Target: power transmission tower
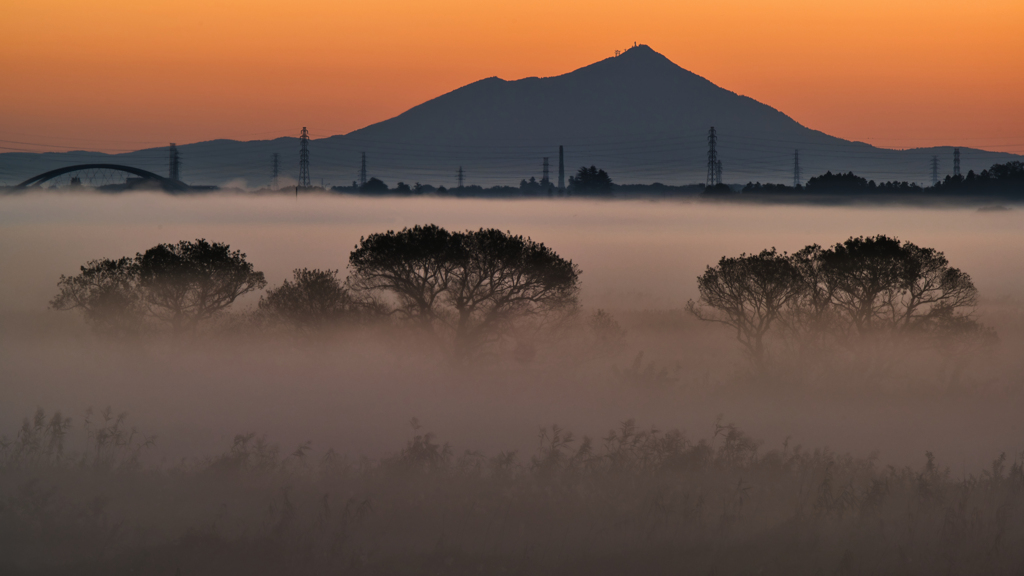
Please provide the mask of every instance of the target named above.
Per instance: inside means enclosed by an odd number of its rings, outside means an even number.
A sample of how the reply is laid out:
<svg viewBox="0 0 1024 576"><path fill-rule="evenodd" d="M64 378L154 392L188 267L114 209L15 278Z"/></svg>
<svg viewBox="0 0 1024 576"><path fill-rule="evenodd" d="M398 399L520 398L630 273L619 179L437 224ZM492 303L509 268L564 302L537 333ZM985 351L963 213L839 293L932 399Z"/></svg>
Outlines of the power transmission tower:
<svg viewBox="0 0 1024 576"><path fill-rule="evenodd" d="M546 187L550 184L549 173L549 157L544 157L543 160L542 178L541 182L542 186Z"/></svg>
<svg viewBox="0 0 1024 576"><path fill-rule="evenodd" d="M961 177L960 156L960 152L959 148L954 148L954 177Z"/></svg>
<svg viewBox="0 0 1024 576"><path fill-rule="evenodd" d="M279 167L279 154L274 152L272 156L273 160L272 175L271 189L275 191L278 187Z"/></svg>
<svg viewBox="0 0 1024 576"><path fill-rule="evenodd" d="M938 167L939 163L938 156L933 156L931 161L932 181L933 186L938 183Z"/></svg>
<svg viewBox="0 0 1024 576"><path fill-rule="evenodd" d="M798 187L802 184L800 172L799 154L799 150L795 150L794 157L794 177L793 184L794 188Z"/></svg>
<svg viewBox="0 0 1024 576"><path fill-rule="evenodd" d="M309 169L309 159L308 144L309 140L307 128L303 126L300 138L300 167L299 182L298 186L302 188L307 188L311 187Z"/></svg>
<svg viewBox="0 0 1024 576"><path fill-rule="evenodd" d="M464 172L462 166L460 166L458 172L458 188L463 188L464 184Z"/></svg>
<svg viewBox="0 0 1024 576"><path fill-rule="evenodd" d="M180 156L175 143L171 143L169 149L169 178L172 180L180 180Z"/></svg>
<svg viewBox="0 0 1024 576"><path fill-rule="evenodd" d="M363 152L361 154L360 183L360 187L361 186L365 185L367 181L366 154L367 153Z"/></svg>
<svg viewBox="0 0 1024 576"><path fill-rule="evenodd" d="M718 166L718 161L716 148L717 142L717 137L715 128L711 127L708 134L708 165L706 183L706 187L712 187L718 184L717 180Z"/></svg>
<svg viewBox="0 0 1024 576"><path fill-rule="evenodd" d="M722 174L723 170L722 161L718 159L716 169L717 173L716 176L717 184L721 185L723 181L722 178Z"/></svg>
<svg viewBox="0 0 1024 576"><path fill-rule="evenodd" d="M564 176L564 153L563 146L559 145L559 168L558 183L558 187L560 191L564 191L565 187Z"/></svg>

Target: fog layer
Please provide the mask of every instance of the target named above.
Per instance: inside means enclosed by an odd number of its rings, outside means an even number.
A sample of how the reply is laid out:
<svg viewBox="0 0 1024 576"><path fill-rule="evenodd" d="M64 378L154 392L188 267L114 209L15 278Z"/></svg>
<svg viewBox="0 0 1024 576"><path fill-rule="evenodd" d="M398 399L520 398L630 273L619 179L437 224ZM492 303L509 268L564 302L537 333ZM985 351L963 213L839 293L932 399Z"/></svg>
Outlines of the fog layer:
<svg viewBox="0 0 1024 576"><path fill-rule="evenodd" d="M488 451L533 447L538 428L556 423L578 433L598 436L630 417L642 425L686 429L698 438L709 435L719 413L772 448L785 441L865 455L878 451L883 462L918 464L928 449L947 465L964 470L985 467L1002 451L1017 455L1024 447L1021 388L1024 365L1016 352L1024 340L1024 212L963 209L760 206L682 202L547 200L489 201L460 199L260 196L128 194L122 195L36 193L0 198L0 389L0 435L12 436L22 419L41 406L79 419L87 406L129 411L142 432L159 436L151 457L177 458L221 451L236 433L265 433L286 447L311 440L315 449L376 457L405 441L412 416L457 448ZM455 368L416 342L389 334L353 332L317 337L209 332L191 340L114 341L92 334L77 314L46 310L61 275L74 275L87 260L133 255L160 243L203 237L241 250L274 287L298 268L344 269L350 252L364 235L428 222L453 230L492 227L532 237L581 266L583 316L607 309L628 333L616 349L595 353L584 332L548 346L527 365L503 358ZM852 236L885 234L943 251L952 265L970 274L982 298L978 318L1000 334L996 346L968 360L964 378L952 386L933 365L908 366L887 381L852 383L841 374L797 384L782 376L765 383L753 377L728 330L696 321L682 310L688 300L697 298L696 277L720 258L770 248L791 252L810 244L830 245ZM256 305L256 294L234 303L236 314Z"/></svg>

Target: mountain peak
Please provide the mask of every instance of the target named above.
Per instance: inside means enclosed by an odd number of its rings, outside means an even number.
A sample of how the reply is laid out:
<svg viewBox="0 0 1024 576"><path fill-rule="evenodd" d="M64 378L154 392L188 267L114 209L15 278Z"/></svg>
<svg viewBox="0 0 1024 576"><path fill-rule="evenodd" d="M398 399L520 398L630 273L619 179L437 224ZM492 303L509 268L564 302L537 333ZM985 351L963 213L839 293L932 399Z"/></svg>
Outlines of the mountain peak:
<svg viewBox="0 0 1024 576"><path fill-rule="evenodd" d="M613 59L625 62L647 62L669 64L675 67L679 66L672 62L667 57L656 51L649 46L644 44L638 44L629 48Z"/></svg>
<svg viewBox="0 0 1024 576"><path fill-rule="evenodd" d="M730 181L767 180L787 172L794 148L802 148L801 158L807 170L823 172L836 166L879 175L887 161L853 162L846 155L863 152L862 147L810 130L772 107L737 94L683 68L649 46L639 43L622 52L565 74L542 78L532 77L507 81L492 77L474 83L424 103L392 119L362 129L345 136L345 146L386 162L398 162L391 177L415 181L440 170L446 175L462 165L481 181L512 181L534 172L538 161L564 145L568 166L597 165L626 182L654 179L676 183L702 181L706 175L707 132L714 125L721 141L720 152ZM817 159L812 150L822 151Z"/></svg>
<svg viewBox="0 0 1024 576"><path fill-rule="evenodd" d="M661 54L652 49L649 45L643 44L636 44L628 49L619 56L631 55L635 57L641 55L653 55L662 56Z"/></svg>
<svg viewBox="0 0 1024 576"><path fill-rule="evenodd" d="M685 78L690 82L706 83L710 86L709 82L686 70L649 46L644 44L637 44L616 56L610 57L579 69L565 76L605 77L607 80L631 83L636 82L646 83L659 78L663 80L668 77Z"/></svg>

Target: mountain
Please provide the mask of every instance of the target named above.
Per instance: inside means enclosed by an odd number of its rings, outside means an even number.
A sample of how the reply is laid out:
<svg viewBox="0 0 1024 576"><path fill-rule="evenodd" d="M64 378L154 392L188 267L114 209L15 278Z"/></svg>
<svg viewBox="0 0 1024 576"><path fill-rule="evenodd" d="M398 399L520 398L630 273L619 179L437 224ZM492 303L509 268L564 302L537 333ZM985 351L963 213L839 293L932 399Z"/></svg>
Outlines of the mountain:
<svg viewBox="0 0 1024 576"><path fill-rule="evenodd" d="M715 126L725 182L735 183L751 181L792 183L794 152L799 150L802 179L828 171L851 171L876 180L930 181L932 156L939 156L939 175L952 173L953 148L945 147L897 151L839 139L804 126L774 108L727 90L684 69L642 44L616 56L560 76L509 81L495 78L480 80L415 107L391 119L342 135L310 141L310 171L314 183L346 184L358 178L361 153L366 153L368 173L392 185L399 181L453 186L459 167L465 171L467 184L517 184L522 178L541 178L542 158L549 158L551 180L557 179L559 145L565 148L566 177L582 165L595 165L608 171L617 182L681 184L703 182L707 173L708 128ZM294 178L298 171L298 139L282 138L271 141L240 142L223 140L179 146L184 181L220 184L240 178L252 186L264 185L270 177L270 154L280 153L283 173ZM78 162L86 153L0 155L0 178L28 177L56 166ZM156 148L104 158L163 173L167 170L167 148ZM961 148L962 171L985 169L994 163L1022 159L1016 155Z"/></svg>

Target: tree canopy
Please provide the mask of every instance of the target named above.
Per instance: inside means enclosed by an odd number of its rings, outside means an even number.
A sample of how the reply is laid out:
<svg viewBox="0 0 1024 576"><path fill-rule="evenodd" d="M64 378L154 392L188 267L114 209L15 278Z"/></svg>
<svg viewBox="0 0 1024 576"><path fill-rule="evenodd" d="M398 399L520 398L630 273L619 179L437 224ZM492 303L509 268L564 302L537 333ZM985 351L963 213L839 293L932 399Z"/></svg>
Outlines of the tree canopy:
<svg viewBox="0 0 1024 576"><path fill-rule="evenodd" d="M784 312L786 306L800 295L799 271L789 257L772 248L755 255L742 254L738 257L723 257L715 267L708 267L704 274L698 277L699 303L689 301L688 310L700 319L724 324L735 330L737 339L750 354L755 363L761 363L765 357L764 337Z"/></svg>
<svg viewBox="0 0 1024 576"><path fill-rule="evenodd" d="M363 192L380 193L387 192L389 189L386 183L376 177L372 177L363 184L359 186L359 191Z"/></svg>
<svg viewBox="0 0 1024 576"><path fill-rule="evenodd" d="M199 239L193 242L181 241L176 244L160 244L130 259L90 261L75 278L62 276L58 284L61 292L51 301L51 307L59 310L82 309L88 321L98 328L121 331L147 320L170 326L175 333L195 329L202 322L211 318L229 306L241 295L263 288L266 284L263 273L256 271L239 250L232 251L228 245Z"/></svg>
<svg viewBox="0 0 1024 576"><path fill-rule="evenodd" d="M578 170L575 176L571 176L569 180L569 185L571 189L577 192L590 193L606 193L611 191L613 187L613 181L606 171L599 169L592 165L588 168L584 166Z"/></svg>
<svg viewBox="0 0 1024 576"><path fill-rule="evenodd" d="M502 339L516 323L529 318L542 320L577 309L580 271L572 262L561 258L549 248L530 239L493 229L452 233L434 224L370 235L362 239L350 256L350 284L353 289L372 298L390 298L391 313L409 320L431 333L448 338L456 352L465 353Z"/></svg>
<svg viewBox="0 0 1024 576"><path fill-rule="evenodd" d="M781 338L813 338L819 341L826 339L841 345L868 341L885 342L896 336L977 334L983 328L971 317L977 301L977 291L969 275L951 266L941 252L882 235L871 237L852 237L827 249L813 244L792 255L777 253L774 249L757 254L722 259L698 278L699 300L688 303L688 309L700 319L723 323L736 330L738 340L756 364L763 363L766 353L766 336L774 330Z"/></svg>
<svg viewBox="0 0 1024 576"><path fill-rule="evenodd" d="M303 269L294 269L292 280L285 280L281 286L269 290L259 301L258 308L265 317L292 325L303 330L316 330L337 324L359 313L361 305L351 294L349 290L338 277L339 270Z"/></svg>
<svg viewBox="0 0 1024 576"><path fill-rule="evenodd" d="M80 274L70 277L62 275L58 281L59 293L50 301L50 307L56 310L81 310L89 323L99 331L123 335L135 332L139 328L143 312L141 294L138 288L138 265L135 259L125 257L117 260L105 259L91 261L80 268Z"/></svg>
<svg viewBox="0 0 1024 576"><path fill-rule="evenodd" d="M970 170L966 176L947 176L932 188L938 193L952 195L959 194L975 194L1014 195L1019 197L1024 194L1024 162L1012 161L1002 164L994 164L990 168L979 173Z"/></svg>

